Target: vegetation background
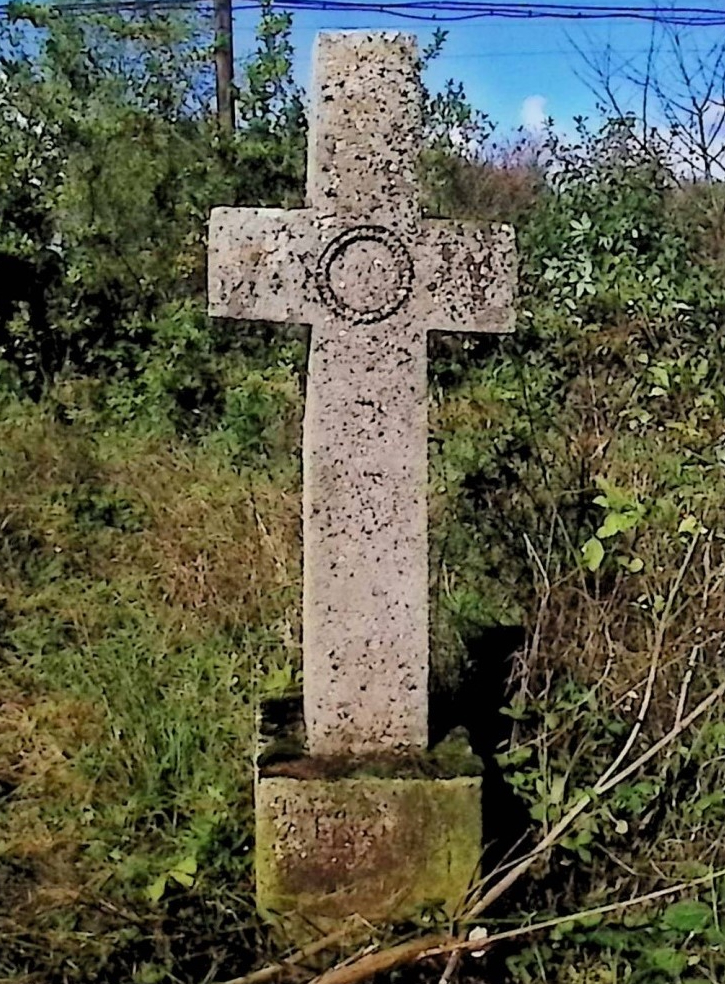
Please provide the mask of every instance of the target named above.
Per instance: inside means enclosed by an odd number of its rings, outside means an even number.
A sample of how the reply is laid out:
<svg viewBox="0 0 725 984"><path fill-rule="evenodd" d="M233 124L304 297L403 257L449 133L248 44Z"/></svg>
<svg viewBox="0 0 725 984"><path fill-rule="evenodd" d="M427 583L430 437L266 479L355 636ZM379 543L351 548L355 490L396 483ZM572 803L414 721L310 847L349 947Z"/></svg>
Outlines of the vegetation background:
<svg viewBox="0 0 725 984"><path fill-rule="evenodd" d="M299 450L306 343L304 332L209 321L205 314L205 224L212 204L296 205L302 202L305 138L302 96L291 80L290 18L264 7L257 51L240 73L237 134L221 132L210 115L210 26L200 17L84 15L17 5L0 32L0 978L9 982L209 982L242 974L269 949L251 898L253 697L292 697L299 688ZM576 136L502 139L453 81L442 93L426 93L426 151L422 164L428 213L515 223L521 254L519 313L515 337L470 342L437 337L430 359L431 570L434 706L468 729L486 764L487 803L495 799L490 863L522 836L530 844L606 771L631 733L644 750L722 678L725 595L725 351L725 195L715 181L693 180L671 163L671 139L617 114L578 123ZM718 706L661 756L595 804L486 918L490 928L588 907L710 872L725 861L725 709ZM527 984L706 984L725 975L722 882L678 901L562 926L468 967L472 979ZM523 625L525 646L509 643Z"/></svg>

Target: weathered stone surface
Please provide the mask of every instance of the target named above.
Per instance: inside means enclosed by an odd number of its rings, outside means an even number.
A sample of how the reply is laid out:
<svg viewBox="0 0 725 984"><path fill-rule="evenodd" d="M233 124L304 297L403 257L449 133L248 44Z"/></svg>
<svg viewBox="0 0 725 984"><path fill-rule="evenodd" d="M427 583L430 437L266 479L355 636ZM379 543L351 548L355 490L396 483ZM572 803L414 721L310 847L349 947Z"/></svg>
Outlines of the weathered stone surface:
<svg viewBox="0 0 725 984"><path fill-rule="evenodd" d="M264 778L258 782L256 814L257 901L264 914L294 913L297 917L335 921L356 912L369 919L401 919L413 913L424 903L442 903L451 913L461 901L475 876L481 850L480 779L389 779L367 778L344 780Z"/></svg>
<svg viewBox="0 0 725 984"><path fill-rule="evenodd" d="M396 336L380 323L403 311L424 330L468 331L505 333L512 330L516 256L513 232L507 225L481 230L469 223L424 219L415 234L402 237L387 232L384 228L362 224L340 232L340 224L328 216L315 217L311 209L294 210L220 207L212 210L209 238L209 310L213 316L284 323L323 325L338 316L350 326L378 324L377 337Z"/></svg>
<svg viewBox="0 0 725 984"><path fill-rule="evenodd" d="M390 228L392 222L400 233L409 222L411 230L418 224L419 202L416 173L421 121L421 104L416 39L402 33L353 31L318 34L314 53L307 181L308 202L326 214Z"/></svg>
<svg viewBox="0 0 725 984"><path fill-rule="evenodd" d="M318 756L426 746L427 741L428 619L426 332L431 329L499 332L512 330L515 256L512 230L504 226L485 232L455 222L420 220L416 172L420 138L420 101L415 42L397 32L322 34L317 42L308 164L308 209L215 209L211 219L209 268L211 314L241 318L310 323L312 330L304 430L303 538L304 542L303 636L305 713L309 750Z"/></svg>

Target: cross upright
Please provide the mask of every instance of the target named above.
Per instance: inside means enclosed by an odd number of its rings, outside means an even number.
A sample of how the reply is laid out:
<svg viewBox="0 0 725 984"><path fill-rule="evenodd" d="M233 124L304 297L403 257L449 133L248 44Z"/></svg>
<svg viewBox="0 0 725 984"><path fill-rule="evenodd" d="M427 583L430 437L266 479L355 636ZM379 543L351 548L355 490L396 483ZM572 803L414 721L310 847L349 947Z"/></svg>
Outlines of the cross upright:
<svg viewBox="0 0 725 984"><path fill-rule="evenodd" d="M304 708L309 750L314 755L362 754L425 747L428 739L427 332L434 329L457 332L504 332L512 330L515 253L512 229L502 226L484 231L449 220L422 220L417 172L421 137L421 101L417 47L412 37L388 31L321 34L316 41L308 154L307 205L304 209L216 208L211 215L209 264L210 312L216 316L312 325L303 440L303 650Z"/></svg>

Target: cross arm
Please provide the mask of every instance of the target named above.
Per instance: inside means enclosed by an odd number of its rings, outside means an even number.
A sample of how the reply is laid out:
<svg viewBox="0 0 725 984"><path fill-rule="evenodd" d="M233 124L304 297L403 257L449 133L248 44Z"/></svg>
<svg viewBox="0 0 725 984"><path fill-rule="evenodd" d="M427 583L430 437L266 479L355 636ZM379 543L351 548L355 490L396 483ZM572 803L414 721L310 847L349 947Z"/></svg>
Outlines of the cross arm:
<svg viewBox="0 0 725 984"><path fill-rule="evenodd" d="M209 229L209 256L208 260L209 310L212 316L249 320L263 320L281 323L307 323L311 321L315 300L310 294L310 265L314 260L316 239L308 210L218 207L212 210Z"/></svg>
<svg viewBox="0 0 725 984"><path fill-rule="evenodd" d="M418 235L416 265L418 323L423 329L459 332L507 333L513 331L515 316L513 304L515 291L517 259L514 232L510 226L502 225L483 230L472 225L444 220L424 220Z"/></svg>

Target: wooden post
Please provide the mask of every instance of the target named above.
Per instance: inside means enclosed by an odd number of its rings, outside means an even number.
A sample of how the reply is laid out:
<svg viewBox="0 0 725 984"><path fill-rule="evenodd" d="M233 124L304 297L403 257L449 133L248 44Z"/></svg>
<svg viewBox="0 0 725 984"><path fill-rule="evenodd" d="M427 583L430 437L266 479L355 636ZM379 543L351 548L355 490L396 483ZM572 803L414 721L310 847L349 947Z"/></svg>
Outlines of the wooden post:
<svg viewBox="0 0 725 984"><path fill-rule="evenodd" d="M232 89L233 85L233 35L232 0L214 0L215 61L216 77L217 116L221 126L231 131L235 129L235 115Z"/></svg>

